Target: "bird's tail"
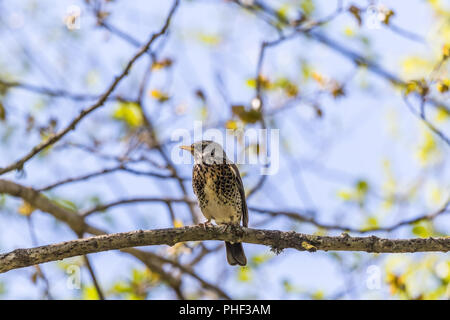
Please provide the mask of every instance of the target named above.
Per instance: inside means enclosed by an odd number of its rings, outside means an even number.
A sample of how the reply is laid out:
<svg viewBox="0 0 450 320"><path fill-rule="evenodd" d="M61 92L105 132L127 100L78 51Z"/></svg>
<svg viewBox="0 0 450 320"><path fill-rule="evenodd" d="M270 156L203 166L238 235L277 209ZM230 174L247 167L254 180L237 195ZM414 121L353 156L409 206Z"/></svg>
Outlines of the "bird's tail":
<svg viewBox="0 0 450 320"><path fill-rule="evenodd" d="M226 246L226 250L227 260L230 265L235 265L237 264L241 266L245 266L247 262L247 259L244 252L243 248L242 243L235 243L225 242Z"/></svg>

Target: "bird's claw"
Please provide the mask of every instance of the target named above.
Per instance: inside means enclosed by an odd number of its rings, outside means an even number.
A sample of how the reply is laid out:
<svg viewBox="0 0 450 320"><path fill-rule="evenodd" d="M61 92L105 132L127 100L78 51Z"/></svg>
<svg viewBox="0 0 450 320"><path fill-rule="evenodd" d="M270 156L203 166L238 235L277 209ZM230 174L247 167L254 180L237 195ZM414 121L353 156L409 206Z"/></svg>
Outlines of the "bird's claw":
<svg viewBox="0 0 450 320"><path fill-rule="evenodd" d="M203 223L199 223L199 227L200 225L205 231L207 228L208 227L212 227L212 224L210 220L207 221Z"/></svg>
<svg viewBox="0 0 450 320"><path fill-rule="evenodd" d="M228 232L233 230L234 227L235 229L235 225L231 223L226 223L224 224L223 224L220 226L223 231L224 232Z"/></svg>

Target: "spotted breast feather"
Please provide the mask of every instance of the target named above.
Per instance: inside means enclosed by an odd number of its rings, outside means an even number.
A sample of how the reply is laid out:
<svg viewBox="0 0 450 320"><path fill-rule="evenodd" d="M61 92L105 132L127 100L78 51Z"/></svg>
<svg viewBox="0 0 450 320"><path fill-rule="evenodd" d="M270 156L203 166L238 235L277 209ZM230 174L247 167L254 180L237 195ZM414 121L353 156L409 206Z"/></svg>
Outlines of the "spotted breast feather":
<svg viewBox="0 0 450 320"><path fill-rule="evenodd" d="M193 171L193 190L197 197L202 212L207 219L213 219L216 223L221 224L231 223L232 224L239 224L242 217L248 215L246 210L245 197L243 202L244 193L240 177L236 174L237 166L235 169L229 164L195 164ZM245 223L249 220L246 217Z"/></svg>

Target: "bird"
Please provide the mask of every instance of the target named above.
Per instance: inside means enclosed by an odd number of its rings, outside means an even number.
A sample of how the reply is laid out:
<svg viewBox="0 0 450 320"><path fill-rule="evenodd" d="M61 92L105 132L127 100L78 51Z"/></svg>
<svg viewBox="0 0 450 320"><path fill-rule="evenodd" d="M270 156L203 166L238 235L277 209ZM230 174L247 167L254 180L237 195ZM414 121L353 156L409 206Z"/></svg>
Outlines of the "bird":
<svg viewBox="0 0 450 320"><path fill-rule="evenodd" d="M209 140L202 140L186 146L180 146L181 149L189 151L194 158L194 163L192 177L192 183L194 194L196 195L200 209L207 221L201 224L205 228L212 225L211 220L214 220L216 224L229 226L240 225L241 221L244 227L248 227L248 211L243 183L238 168L232 161L228 159L225 152L220 144ZM227 262L232 266L237 265L244 266L248 263L243 248L242 243L234 243L225 241Z"/></svg>

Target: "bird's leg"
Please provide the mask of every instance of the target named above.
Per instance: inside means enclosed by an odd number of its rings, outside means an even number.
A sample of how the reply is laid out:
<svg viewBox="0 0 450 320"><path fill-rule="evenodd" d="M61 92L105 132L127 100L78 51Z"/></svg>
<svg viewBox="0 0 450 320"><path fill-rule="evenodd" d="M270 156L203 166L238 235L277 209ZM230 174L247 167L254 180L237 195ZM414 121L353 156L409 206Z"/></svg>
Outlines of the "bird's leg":
<svg viewBox="0 0 450 320"><path fill-rule="evenodd" d="M203 223L199 223L199 227L200 225L204 230L208 229L206 228L212 226L211 219L208 219L207 221Z"/></svg>

